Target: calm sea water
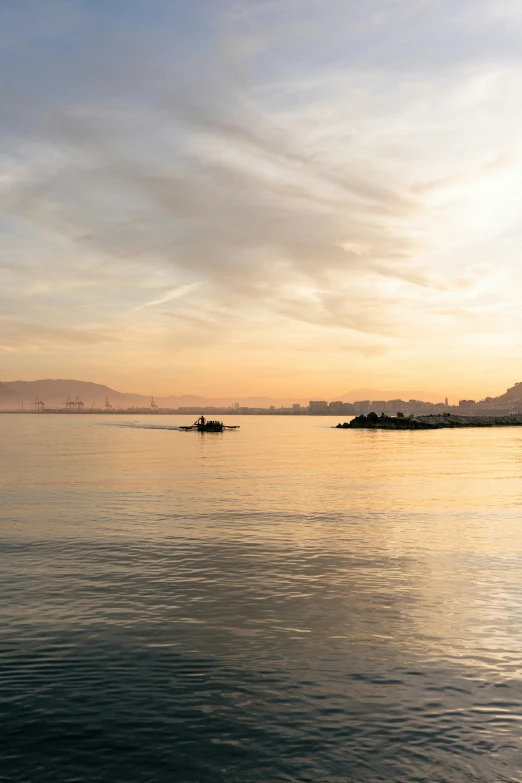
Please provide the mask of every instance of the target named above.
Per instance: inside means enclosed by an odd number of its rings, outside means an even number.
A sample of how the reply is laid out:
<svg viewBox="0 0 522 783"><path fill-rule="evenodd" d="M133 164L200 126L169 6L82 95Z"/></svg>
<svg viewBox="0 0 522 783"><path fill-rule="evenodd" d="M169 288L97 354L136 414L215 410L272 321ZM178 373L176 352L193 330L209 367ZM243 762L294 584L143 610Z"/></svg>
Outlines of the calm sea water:
<svg viewBox="0 0 522 783"><path fill-rule="evenodd" d="M206 435L176 431L185 418L7 415L0 417L0 780L21 783L192 783L308 781L315 783L522 781L522 429L393 433L333 430L331 418L237 417L240 431Z"/></svg>

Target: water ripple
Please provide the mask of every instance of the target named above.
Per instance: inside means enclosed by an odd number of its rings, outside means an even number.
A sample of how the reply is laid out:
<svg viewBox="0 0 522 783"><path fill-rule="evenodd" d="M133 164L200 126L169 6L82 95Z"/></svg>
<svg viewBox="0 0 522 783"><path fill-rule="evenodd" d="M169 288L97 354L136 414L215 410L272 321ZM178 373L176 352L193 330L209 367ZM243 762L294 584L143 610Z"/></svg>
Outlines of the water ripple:
<svg viewBox="0 0 522 783"><path fill-rule="evenodd" d="M145 433L132 421L96 428L79 418L51 423L27 416L4 445L10 456L0 473L3 513L0 531L0 717L3 727L0 781L154 783L354 782L496 783L522 781L522 569L522 540L518 511L518 486L509 481L519 462L511 433L438 433L432 448L419 438L389 454L391 440L356 433L351 441L330 440L330 452L321 445L332 433L304 422L258 422L272 433L217 440L169 438L159 432ZM497 476L497 498L482 493L487 471ZM446 467L462 478L457 490ZM476 477L465 490L471 463ZM476 444L490 444L481 457ZM173 429L160 421L152 429Z"/></svg>

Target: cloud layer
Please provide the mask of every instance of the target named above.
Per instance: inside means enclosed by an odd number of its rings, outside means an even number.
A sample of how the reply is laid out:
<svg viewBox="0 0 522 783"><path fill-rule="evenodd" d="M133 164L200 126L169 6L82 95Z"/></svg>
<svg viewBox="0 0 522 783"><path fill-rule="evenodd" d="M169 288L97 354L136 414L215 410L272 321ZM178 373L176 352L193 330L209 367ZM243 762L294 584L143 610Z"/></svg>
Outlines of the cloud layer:
<svg viewBox="0 0 522 783"><path fill-rule="evenodd" d="M0 84L3 113L0 182L4 204L0 270L0 353L4 377L72 374L146 392L152 383L160 392L326 394L349 385L419 385L478 394L491 391L492 366L500 387L515 379L521 318L515 302L522 283L519 267L520 97L521 57L518 46L522 17L512 3L451 3L447 0L349 3L340 0L224 3L166 4L157 0L101 5L60 2L3 4L0 52L5 79ZM214 361L219 350L221 374L216 375Z"/></svg>

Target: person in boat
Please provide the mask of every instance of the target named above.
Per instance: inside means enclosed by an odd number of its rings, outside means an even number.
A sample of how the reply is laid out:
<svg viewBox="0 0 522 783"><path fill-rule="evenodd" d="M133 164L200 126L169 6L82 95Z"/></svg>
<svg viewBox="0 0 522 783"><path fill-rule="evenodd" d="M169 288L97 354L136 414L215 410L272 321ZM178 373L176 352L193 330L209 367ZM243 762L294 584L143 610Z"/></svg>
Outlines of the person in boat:
<svg viewBox="0 0 522 783"><path fill-rule="evenodd" d="M202 414L196 422L197 425L205 426L206 420L204 416Z"/></svg>

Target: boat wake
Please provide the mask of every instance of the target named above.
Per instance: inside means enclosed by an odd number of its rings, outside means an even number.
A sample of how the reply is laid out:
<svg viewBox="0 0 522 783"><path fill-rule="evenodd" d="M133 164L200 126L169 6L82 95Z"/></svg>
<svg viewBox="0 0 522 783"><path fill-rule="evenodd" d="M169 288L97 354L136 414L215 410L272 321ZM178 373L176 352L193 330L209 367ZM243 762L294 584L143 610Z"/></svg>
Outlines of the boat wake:
<svg viewBox="0 0 522 783"><path fill-rule="evenodd" d="M146 424L138 422L98 422L94 425L99 426L123 428L160 430L181 431L180 426L176 426L163 424Z"/></svg>

